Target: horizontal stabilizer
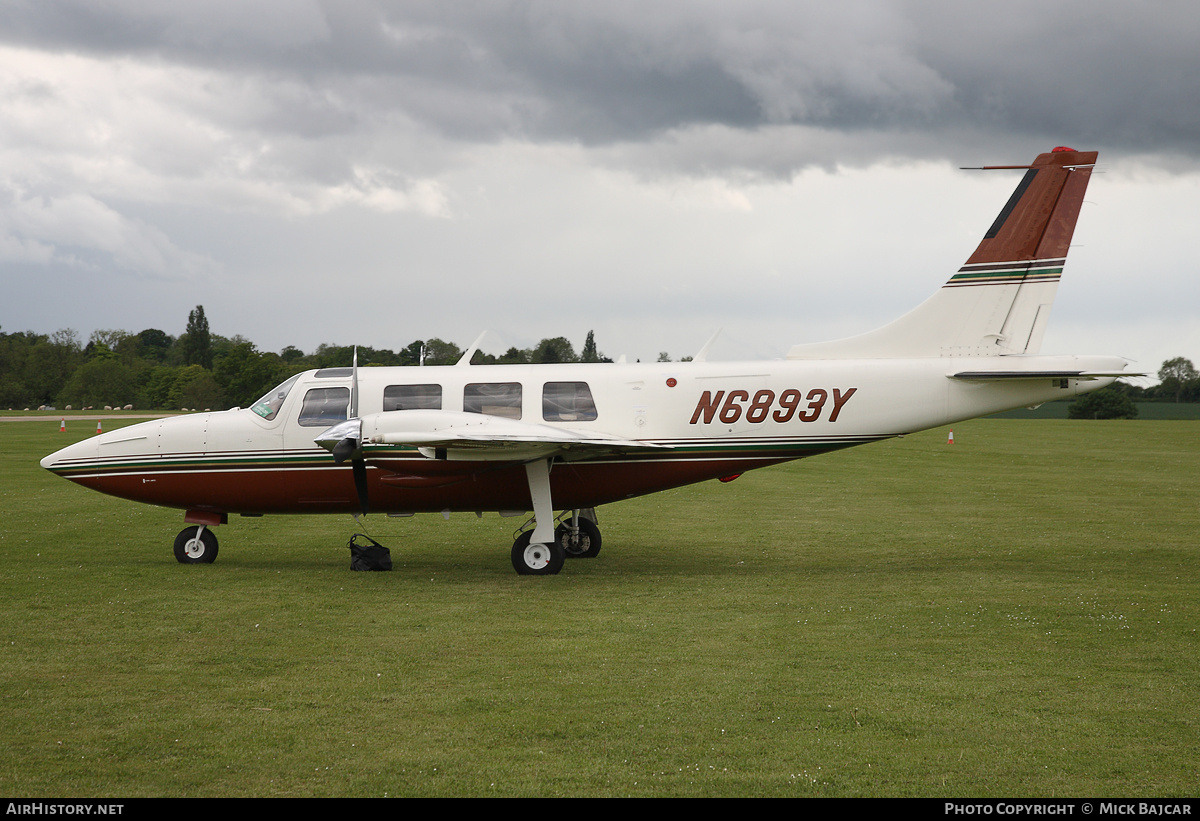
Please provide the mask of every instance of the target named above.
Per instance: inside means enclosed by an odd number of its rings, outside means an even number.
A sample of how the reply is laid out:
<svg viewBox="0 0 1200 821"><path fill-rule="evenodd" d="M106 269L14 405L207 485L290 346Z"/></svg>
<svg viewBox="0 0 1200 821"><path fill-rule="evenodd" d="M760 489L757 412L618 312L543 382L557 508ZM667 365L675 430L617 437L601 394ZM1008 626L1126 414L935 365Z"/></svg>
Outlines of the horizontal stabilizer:
<svg viewBox="0 0 1200 821"><path fill-rule="evenodd" d="M1096 371L1073 371L1047 370L1045 371L976 371L962 372L950 375L950 378L966 381L1034 380L1041 379L1074 379L1091 381L1095 379L1140 376L1146 375L1121 371L1104 372Z"/></svg>

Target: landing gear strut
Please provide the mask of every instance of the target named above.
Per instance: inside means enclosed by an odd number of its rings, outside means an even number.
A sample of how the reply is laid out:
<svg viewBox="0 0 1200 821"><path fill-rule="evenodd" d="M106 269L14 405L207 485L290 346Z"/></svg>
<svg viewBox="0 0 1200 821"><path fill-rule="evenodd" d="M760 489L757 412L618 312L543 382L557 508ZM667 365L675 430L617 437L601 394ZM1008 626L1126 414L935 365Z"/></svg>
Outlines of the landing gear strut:
<svg viewBox="0 0 1200 821"><path fill-rule="evenodd" d="M179 563L211 563L215 561L218 551L218 541L216 535L204 525L185 527L174 540L174 555Z"/></svg>
<svg viewBox="0 0 1200 821"><path fill-rule="evenodd" d="M523 575L545 575L556 574L561 570L565 556L562 546L555 540L554 522L549 476L551 460L539 459L525 465L536 524L533 530L520 534L513 545L512 562L517 573Z"/></svg>

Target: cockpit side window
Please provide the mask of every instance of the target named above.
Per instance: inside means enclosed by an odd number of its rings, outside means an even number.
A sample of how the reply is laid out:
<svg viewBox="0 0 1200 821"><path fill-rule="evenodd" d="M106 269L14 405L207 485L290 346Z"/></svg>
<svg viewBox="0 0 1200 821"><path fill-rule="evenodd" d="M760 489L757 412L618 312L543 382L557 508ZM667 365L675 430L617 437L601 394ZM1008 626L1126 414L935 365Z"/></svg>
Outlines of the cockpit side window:
<svg viewBox="0 0 1200 821"><path fill-rule="evenodd" d="M298 421L299 425L310 427L327 427L347 419L350 396L350 389L345 387L311 388L305 395Z"/></svg>
<svg viewBox="0 0 1200 821"><path fill-rule="evenodd" d="M438 384L419 384L415 385L393 385L385 387L383 402L383 411L414 410L440 410L442 406L442 386Z"/></svg>
<svg viewBox="0 0 1200 821"><path fill-rule="evenodd" d="M547 421L573 422L578 421L594 421L597 417L597 410L588 384L584 382L546 382L543 388L543 418Z"/></svg>
<svg viewBox="0 0 1200 821"><path fill-rule="evenodd" d="M519 420L522 414L522 387L520 383L511 382L509 383L477 383L467 384L464 389L463 408L464 412L486 414Z"/></svg>
<svg viewBox="0 0 1200 821"><path fill-rule="evenodd" d="M276 416L288 394L300 375L295 375L263 396L250 407L252 411L267 420L273 420Z"/></svg>

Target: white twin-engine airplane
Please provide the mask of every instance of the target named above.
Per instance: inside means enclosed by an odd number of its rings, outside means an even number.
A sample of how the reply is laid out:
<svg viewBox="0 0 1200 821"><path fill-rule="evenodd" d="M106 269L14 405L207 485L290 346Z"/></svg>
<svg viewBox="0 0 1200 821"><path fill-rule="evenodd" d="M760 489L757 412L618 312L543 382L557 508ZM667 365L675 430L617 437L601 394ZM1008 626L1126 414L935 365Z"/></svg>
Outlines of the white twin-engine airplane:
<svg viewBox="0 0 1200 821"><path fill-rule="evenodd" d="M873 332L840 341L794 346L784 361L740 363L707 362L639 364L469 365L474 345L455 367L337 367L300 373L247 408L149 421L96 436L47 456L41 466L77 483L123 498L184 509L186 526L175 541L175 556L183 563L213 562L219 546L211 528L235 514L332 513L498 512L503 515L535 514L512 547L512 564L519 574L556 574L567 557L595 557L602 543L594 512L595 506L814 455L1094 390L1125 374L1126 360L1112 356L1036 356L1096 155L1060 147L1035 159L1023 178L972 256L935 294L912 312ZM556 529L554 509L564 510Z"/></svg>

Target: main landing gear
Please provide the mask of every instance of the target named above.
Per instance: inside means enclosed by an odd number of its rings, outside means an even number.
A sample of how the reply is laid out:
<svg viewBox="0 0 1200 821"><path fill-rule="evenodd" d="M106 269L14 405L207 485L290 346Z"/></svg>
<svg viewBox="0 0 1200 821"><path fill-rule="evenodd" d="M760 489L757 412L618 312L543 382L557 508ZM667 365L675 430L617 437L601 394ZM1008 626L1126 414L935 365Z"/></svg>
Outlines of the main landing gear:
<svg viewBox="0 0 1200 821"><path fill-rule="evenodd" d="M543 459L525 464L536 525L533 530L521 533L513 544L512 563L517 573L523 575L550 575L559 573L566 558L592 558L599 553L601 542L599 529L591 519L583 516L579 510L574 511L555 529L549 479L551 460Z"/></svg>
<svg viewBox="0 0 1200 821"><path fill-rule="evenodd" d="M546 545L532 542L533 530L525 531L515 540L512 552L512 563L519 575L542 575L557 574L562 568L566 558L593 558L598 555L601 545L601 536L598 526L591 520L582 516L580 510L575 510L554 530L554 541Z"/></svg>
<svg viewBox="0 0 1200 821"><path fill-rule="evenodd" d="M573 510L572 515L559 524L555 531L555 540L562 547L567 558L593 558L597 556L601 547L601 536L598 526L591 519L582 517L579 510Z"/></svg>
<svg viewBox="0 0 1200 821"><path fill-rule="evenodd" d="M214 532L203 525L185 527L174 540L174 555L179 563L211 563L215 561L218 551L218 541Z"/></svg>

